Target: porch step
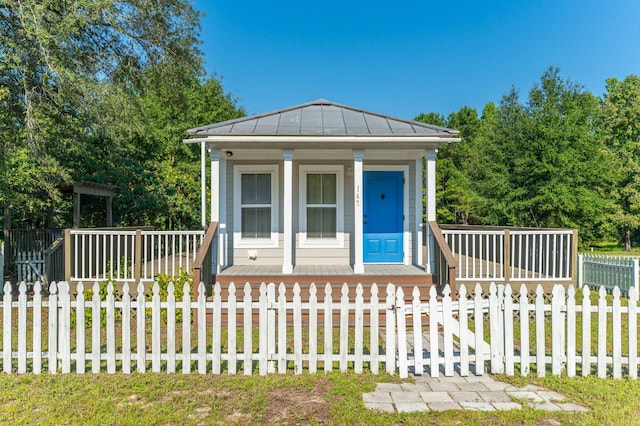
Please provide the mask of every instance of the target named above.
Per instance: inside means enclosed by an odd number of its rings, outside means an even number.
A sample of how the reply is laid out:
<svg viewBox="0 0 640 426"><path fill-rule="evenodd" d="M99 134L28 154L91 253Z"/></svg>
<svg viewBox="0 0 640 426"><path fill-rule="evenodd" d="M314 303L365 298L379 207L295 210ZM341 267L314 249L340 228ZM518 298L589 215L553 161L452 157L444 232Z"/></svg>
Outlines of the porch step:
<svg viewBox="0 0 640 426"><path fill-rule="evenodd" d="M325 275L230 275L220 274L212 276L212 282L220 282L222 294L227 296L229 285L233 282L236 287L236 296L240 301L243 296L245 284L249 283L252 289L251 296L256 301L260 294L260 286L263 282L267 284L274 283L278 286L283 283L286 289L286 296L288 300L292 300L294 284L299 284L302 302L308 302L311 283L316 283L316 295L319 301L325 300L325 285L329 282L332 286L332 296L334 303L339 303L342 293L342 284L347 283L349 290L349 298L354 300L357 285L362 283L364 303L370 302L372 284L376 283L378 287L378 297L379 303L384 304L386 299L386 291L388 283L392 283L398 287L402 287L406 295L410 295L416 285L427 298L429 290L433 285L433 276L423 273L418 275ZM364 322L367 327L369 323L369 314L364 314ZM305 325L309 315L303 312L302 320ZM353 312L349 316L349 323L353 324L355 320ZM334 312L333 321L339 321L339 312ZM293 323L292 315L287 314L287 323ZM207 323L212 322L212 316L208 311L207 316ZM257 313L253 313L253 321L258 321ZM239 312L237 320L243 321ZM276 287L276 298L279 291ZM224 320L227 314L223 314Z"/></svg>
<svg viewBox="0 0 640 426"><path fill-rule="evenodd" d="M333 275L329 276L311 275L272 275L268 276L230 275L219 274L212 277L212 282L220 283L223 293L226 293L230 283L235 283L237 294L243 291L245 284L249 283L252 288L252 296L259 296L259 288L262 283L274 283L278 286L281 282L285 285L287 297L293 296L293 287L296 283L300 286L302 301L308 300L311 283L315 283L318 297L323 298L326 284L331 283L333 288L332 297L340 297L342 284L346 283L349 288L349 295L353 298L358 284L362 284L364 297L367 302L371 293L371 287L375 282L378 287L378 298L383 299L386 295L386 288L389 283L393 283L397 287L402 287L405 292L411 292L415 286L427 292L433 284L433 278L430 274L414 275Z"/></svg>

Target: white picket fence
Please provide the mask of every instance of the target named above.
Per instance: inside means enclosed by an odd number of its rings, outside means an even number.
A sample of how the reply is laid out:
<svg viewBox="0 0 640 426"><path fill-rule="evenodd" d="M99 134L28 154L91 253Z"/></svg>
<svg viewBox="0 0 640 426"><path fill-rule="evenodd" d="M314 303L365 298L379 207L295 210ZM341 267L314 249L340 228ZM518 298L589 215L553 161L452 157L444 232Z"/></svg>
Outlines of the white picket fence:
<svg viewBox="0 0 640 426"><path fill-rule="evenodd" d="M1 284L4 280L4 242L0 242L0 282ZM2 295L4 290L3 286L0 286L0 295Z"/></svg>
<svg viewBox="0 0 640 426"><path fill-rule="evenodd" d="M580 287L584 285L592 287L603 287L610 291L617 287L621 290L622 294L627 294L631 286L637 289L640 282L640 277L639 258L628 256L615 256L595 254L579 254L578 259L578 268L580 273L578 279L578 284Z"/></svg>
<svg viewBox="0 0 640 426"><path fill-rule="evenodd" d="M541 286L532 295L524 285L514 294L510 286L492 285L487 298L478 284L469 296L465 286L460 286L459 300L452 300L447 287L441 300L433 287L427 296L415 288L410 298L392 284L386 285L386 294L379 296L377 285L372 286L371 295L365 300L362 286L358 284L354 296L347 285L340 286L338 295L328 283L321 292L312 284L308 299L302 300L299 285L287 289L283 284L261 284L257 299L248 283L239 295L232 284L224 296L219 285L214 286L213 296L207 299L203 285L199 285L197 298L192 301L189 286L184 284L182 300L176 300L173 285L169 286L166 300L161 300L159 286L154 284L151 299L147 300L144 286L139 284L134 298L125 282L121 300L117 300L111 283L101 300L99 284L94 284L91 297L86 297L81 283L72 296L67 282L51 283L48 299L43 298L41 286L37 282L32 300L27 297L25 282L20 284L17 300L13 300L10 284L6 283L2 306L2 350L0 357L3 372L90 372L124 373L152 371L244 374L295 373L352 369L359 374L366 368L375 374L382 370L405 377L410 373L451 376L457 367L462 376L483 373L488 366L492 373L554 375L590 375L638 378L637 326L638 308L635 287L629 290L629 299L621 299L619 290L615 288L610 303L604 288L600 289L597 302L592 304L589 288L585 286L577 296L574 287L554 286L551 301L547 302ZM192 320L197 318L197 328L192 329Z"/></svg>

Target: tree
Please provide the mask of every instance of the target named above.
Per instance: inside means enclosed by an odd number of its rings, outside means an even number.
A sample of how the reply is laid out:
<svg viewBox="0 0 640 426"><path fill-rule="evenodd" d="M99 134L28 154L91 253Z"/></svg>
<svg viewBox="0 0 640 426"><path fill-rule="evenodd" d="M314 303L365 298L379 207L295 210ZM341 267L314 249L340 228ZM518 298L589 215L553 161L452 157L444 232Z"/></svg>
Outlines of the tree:
<svg viewBox="0 0 640 426"><path fill-rule="evenodd" d="M2 158L0 204L9 204L13 209L34 214L51 209L60 202L60 185L71 181L72 171L67 161L69 156L82 149L79 143L96 130L96 118L101 115L103 89L115 87L135 87L146 68L165 63L201 63L201 55L197 47L199 15L186 0L141 1L81 0L73 2L46 2L23 0L5 0L0 6L0 87L7 93L1 104Z"/></svg>
<svg viewBox="0 0 640 426"><path fill-rule="evenodd" d="M600 109L602 123L602 133L608 146L615 152L617 160L613 169L619 171L617 185L615 214L613 216L613 223L621 231L627 252L631 250L631 236L633 231L640 228L640 77L633 75L629 75L622 81L612 78L606 81L606 93Z"/></svg>
<svg viewBox="0 0 640 426"><path fill-rule="evenodd" d="M478 200L476 206L480 224L491 225L512 225L521 224L520 213L512 201L522 198L522 188L512 179L516 169L515 162L519 154L518 150L527 143L526 138L528 123L528 117L515 88L511 88L502 98L499 105L488 103L483 110L480 124L468 165L468 171L472 185L477 194Z"/></svg>
<svg viewBox="0 0 640 426"><path fill-rule="evenodd" d="M504 95L499 105L486 104L470 159L467 165L471 183L478 196L477 209L480 223L494 225L579 228L582 239L588 241L603 235L606 229L606 219L611 212L612 204L609 195L613 189L612 157L596 133L595 123L598 113L598 100L580 86L561 78L558 68L548 68L530 91L526 105L521 103L515 87Z"/></svg>
<svg viewBox="0 0 640 426"><path fill-rule="evenodd" d="M473 152L475 139L480 123L477 111L473 108L464 105L458 112L454 112L449 115L446 122L446 126L460 131L461 141L444 147L440 150L438 168L441 172L438 179L439 189L438 214L445 221L455 223L468 224L474 220L475 208L477 201L477 195L471 183L469 175L470 159Z"/></svg>
<svg viewBox="0 0 640 426"><path fill-rule="evenodd" d="M523 205L530 213L530 223L551 227L580 228L582 239L588 241L602 235L603 221L607 218L612 207L611 199L607 196L611 191L614 181L611 173L612 159L601 138L597 137L594 124L597 117L598 99L581 86L561 78L558 68L549 68L542 76L541 80L530 91L527 111L532 123L529 141L520 157L518 170L519 182L527 190Z"/></svg>

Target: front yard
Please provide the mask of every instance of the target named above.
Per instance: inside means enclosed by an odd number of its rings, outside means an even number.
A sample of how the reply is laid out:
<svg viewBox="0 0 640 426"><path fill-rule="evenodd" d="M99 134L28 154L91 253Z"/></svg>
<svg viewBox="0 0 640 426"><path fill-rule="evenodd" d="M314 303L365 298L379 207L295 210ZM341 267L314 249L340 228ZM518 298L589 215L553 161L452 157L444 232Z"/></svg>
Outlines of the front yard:
<svg viewBox="0 0 640 426"><path fill-rule="evenodd" d="M589 413L567 414L527 409L489 413L466 411L452 411L437 413L381 414L364 409L361 393L372 391L378 381L396 381L400 379L384 375L333 374L276 375L261 377L198 375L134 374L130 376L119 375L0 375L0 424L292 424L541 424L545 425L568 424L637 424L640 413L640 382L631 380L547 378L543 379L501 378L517 385L539 384L563 394L569 399L590 409Z"/></svg>

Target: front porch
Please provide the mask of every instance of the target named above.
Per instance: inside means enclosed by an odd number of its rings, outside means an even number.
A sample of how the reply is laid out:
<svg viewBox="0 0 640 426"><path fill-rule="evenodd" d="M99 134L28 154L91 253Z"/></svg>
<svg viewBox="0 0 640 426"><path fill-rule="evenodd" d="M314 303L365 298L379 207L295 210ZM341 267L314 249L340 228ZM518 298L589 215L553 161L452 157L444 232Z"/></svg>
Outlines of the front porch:
<svg viewBox="0 0 640 426"><path fill-rule="evenodd" d="M380 292L389 283L403 288L405 292L411 292L414 286L426 291L434 284L432 275L425 272L425 268L412 265L366 264L363 273L355 273L352 267L348 265L296 265L291 274L283 274L280 266L258 265L237 265L231 266L212 276L212 282L220 283L224 292L232 281L237 287L249 282L256 292L261 283L284 283L287 288L287 292L291 292L294 284L299 284L303 298L308 295L309 286L314 282L320 291L327 283L336 284L348 284L352 294L358 284L362 284L364 297L368 299L371 294L371 285L377 284Z"/></svg>

